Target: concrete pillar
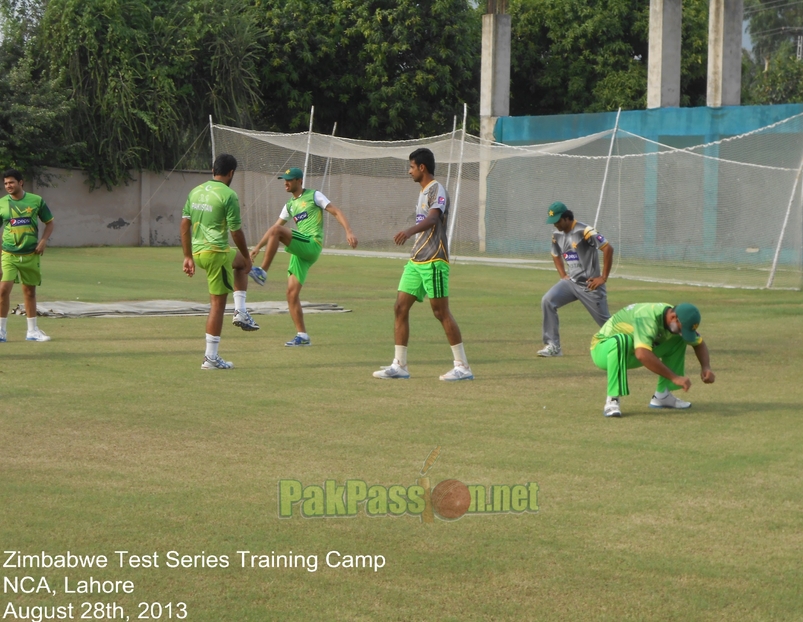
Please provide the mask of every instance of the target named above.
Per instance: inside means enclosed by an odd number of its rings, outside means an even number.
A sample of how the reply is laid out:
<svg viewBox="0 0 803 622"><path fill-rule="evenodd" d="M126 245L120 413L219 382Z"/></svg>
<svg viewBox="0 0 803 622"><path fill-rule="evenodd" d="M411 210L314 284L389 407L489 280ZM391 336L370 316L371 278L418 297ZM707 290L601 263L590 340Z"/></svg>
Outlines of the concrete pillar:
<svg viewBox="0 0 803 622"><path fill-rule="evenodd" d="M650 0L647 108L679 107L680 101L681 47L681 35L682 21L681 0Z"/></svg>
<svg viewBox="0 0 803 622"><path fill-rule="evenodd" d="M742 0L710 0L709 19L708 69L707 90L707 106L714 107L740 105L741 87L742 39L742 26L744 9Z"/></svg>
<svg viewBox="0 0 803 622"><path fill-rule="evenodd" d="M480 137L483 144L495 141L493 132L497 117L509 115L511 39L511 17L504 13L507 4L503 2L495 2L488 5L494 4L493 9L501 11L483 15L482 30L481 86L480 99ZM490 163L487 158L481 156L479 175L479 251L485 253L485 215L487 195L487 178Z"/></svg>
<svg viewBox="0 0 803 622"><path fill-rule="evenodd" d="M151 201L150 182L151 172L143 170L140 173L140 246L151 246L151 232L150 228L151 220Z"/></svg>

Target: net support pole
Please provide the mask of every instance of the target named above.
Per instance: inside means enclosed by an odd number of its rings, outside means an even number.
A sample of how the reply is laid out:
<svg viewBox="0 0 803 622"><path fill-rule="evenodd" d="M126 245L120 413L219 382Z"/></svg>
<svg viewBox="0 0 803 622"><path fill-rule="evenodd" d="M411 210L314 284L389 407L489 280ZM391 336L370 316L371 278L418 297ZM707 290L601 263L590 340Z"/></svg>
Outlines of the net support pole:
<svg viewBox="0 0 803 622"><path fill-rule="evenodd" d="M213 128L213 121L211 113L209 116L209 122L211 142L212 158L212 165L214 168L214 162L216 157L215 148L215 142Z"/></svg>
<svg viewBox="0 0 803 622"><path fill-rule="evenodd" d="M596 228L603 201L612 154L618 128L621 111L621 106L618 110L612 135L603 179L598 205L594 221L593 228Z"/></svg>
<svg viewBox="0 0 803 622"><path fill-rule="evenodd" d="M322 181L321 186L321 191L326 193L326 183L329 172L330 165L331 159L331 152L332 150L337 127L337 122L335 122L333 128L331 136L332 136L332 140L330 142L328 154ZM328 224L330 219L328 218L324 219L325 224L324 239L328 238Z"/></svg>
<svg viewBox="0 0 803 622"><path fill-rule="evenodd" d="M314 113L314 106L311 107L309 129L306 151L303 170L302 186L303 188L306 182L308 161L310 152L312 133Z"/></svg>
<svg viewBox="0 0 803 622"><path fill-rule="evenodd" d="M797 173L788 204L781 231L779 237L766 287L768 289L772 287L774 280L780 255L782 245L795 197L803 172L803 161L802 161Z"/></svg>
<svg viewBox="0 0 803 622"><path fill-rule="evenodd" d="M460 152L455 193L454 205L452 209L452 213L450 218L448 236L448 243L450 255L453 247L453 235L457 216L461 183L463 158L464 154L464 149L466 134L467 112L467 104L464 103L462 132Z"/></svg>
<svg viewBox="0 0 803 622"><path fill-rule="evenodd" d="M453 152L457 123L457 115L454 115L453 122L453 128L451 137L450 146L449 160L447 172L446 185L447 193L449 187L451 172Z"/></svg>

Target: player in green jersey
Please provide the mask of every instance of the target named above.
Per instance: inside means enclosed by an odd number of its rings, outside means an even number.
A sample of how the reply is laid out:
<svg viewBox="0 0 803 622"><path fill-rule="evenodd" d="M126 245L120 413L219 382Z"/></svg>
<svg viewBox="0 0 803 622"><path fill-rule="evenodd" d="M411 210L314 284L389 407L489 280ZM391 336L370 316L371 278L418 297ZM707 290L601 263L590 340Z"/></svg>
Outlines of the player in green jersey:
<svg viewBox="0 0 803 622"><path fill-rule="evenodd" d="M591 357L596 366L607 371L608 381L608 395L603 411L605 417L621 417L620 398L629 394L627 370L644 366L659 377L656 391L649 405L652 408L689 408L691 404L675 397L669 390L680 388L687 392L691 385L690 379L685 376L685 356L687 344L692 347L701 366L701 380L708 385L716 380L711 368L708 348L697 331L701 318L699 310L693 304L683 303L674 307L665 303L641 303L630 305L613 315L593 338L591 345Z"/></svg>
<svg viewBox="0 0 803 622"><path fill-rule="evenodd" d="M245 306L248 277L252 265L241 223L239 200L235 192L229 188L237 166L237 160L230 154L221 154L215 160L213 167L213 180L200 185L191 191L182 213L181 236L184 257L183 270L191 278L195 273L196 265L206 271L210 298L210 310L206 325L206 350L201 369L231 369L233 364L222 359L218 353L220 338L228 293L233 291L235 304L233 324L249 331L258 330L259 326L253 321ZM229 231L238 251L229 246Z"/></svg>
<svg viewBox="0 0 803 622"><path fill-rule="evenodd" d="M51 339L37 325L36 287L41 285L40 259L44 252L54 228L53 216L42 197L23 191L23 175L17 169L9 169L3 172L4 188L8 194L0 199L0 223L3 229L2 236L2 277L0 277L0 342L7 341L7 321L10 309L10 296L14 283L22 283L23 293L28 326L26 340L30 341L45 342ZM41 239L39 238L38 221L46 223Z"/></svg>
<svg viewBox="0 0 803 622"><path fill-rule="evenodd" d="M286 294L289 312L297 330L297 336L284 344L289 347L308 346L311 342L306 330L300 299L300 293L310 267L319 259L323 243L323 211L329 212L344 229L348 244L353 248L357 247L358 241L352 231L346 216L320 192L303 188L303 171L294 166L278 177L284 181L286 191L292 195L284 207L277 221L266 232L251 253L251 259L255 260L263 246L267 248L261 266L262 274L255 270L251 275L257 283L264 284L267 272L278 250L279 242L285 246L285 251L291 255L288 270L288 284ZM292 218L297 226L295 230L283 226Z"/></svg>

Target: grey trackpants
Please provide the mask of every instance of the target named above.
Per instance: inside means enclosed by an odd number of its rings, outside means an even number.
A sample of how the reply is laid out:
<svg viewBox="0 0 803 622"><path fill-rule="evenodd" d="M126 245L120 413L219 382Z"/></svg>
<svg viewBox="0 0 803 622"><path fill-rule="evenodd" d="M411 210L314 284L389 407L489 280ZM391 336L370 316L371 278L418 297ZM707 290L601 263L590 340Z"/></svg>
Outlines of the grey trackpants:
<svg viewBox="0 0 803 622"><path fill-rule="evenodd" d="M559 320L557 310L561 307L577 300L581 301L597 324L601 327L610 317L605 284L593 291L586 290L585 285L581 285L567 279L562 279L551 288L543 297L541 303L543 318L543 342L560 347L559 326Z"/></svg>

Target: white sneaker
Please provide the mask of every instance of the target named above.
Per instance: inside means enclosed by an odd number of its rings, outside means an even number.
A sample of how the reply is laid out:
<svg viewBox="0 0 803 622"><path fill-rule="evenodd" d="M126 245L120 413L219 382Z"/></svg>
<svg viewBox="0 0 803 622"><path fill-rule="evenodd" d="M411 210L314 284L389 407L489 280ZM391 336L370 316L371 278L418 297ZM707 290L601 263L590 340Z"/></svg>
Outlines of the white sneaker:
<svg viewBox="0 0 803 622"><path fill-rule="evenodd" d="M604 406L603 413L605 417L621 417L622 415L620 407L620 402L618 397L608 397Z"/></svg>
<svg viewBox="0 0 803 622"><path fill-rule="evenodd" d="M373 372L373 377L381 379L409 379L410 375L406 365L401 367L395 359L390 366L384 367L378 371Z"/></svg>
<svg viewBox="0 0 803 622"><path fill-rule="evenodd" d="M210 369L218 369L225 370L232 369L234 366L232 362L228 362L223 360L220 356L216 355L217 356L211 357L205 356L201 368L205 370Z"/></svg>
<svg viewBox="0 0 803 622"><path fill-rule="evenodd" d="M238 311L234 313L232 324L239 327L245 331L254 331L259 330L259 326L253 319L247 311Z"/></svg>
<svg viewBox="0 0 803 622"><path fill-rule="evenodd" d="M474 376L470 368L462 365L456 365L453 369L445 374L440 376L440 380L445 381L474 380Z"/></svg>
<svg viewBox="0 0 803 622"><path fill-rule="evenodd" d="M26 339L28 341L46 342L51 340L51 337L45 334L41 329L37 328L36 330L27 332ZM3 333L3 337L5 337L5 333ZM5 338L2 340L5 341Z"/></svg>
<svg viewBox="0 0 803 622"><path fill-rule="evenodd" d="M6 342L7 340L7 334L5 330L0 330L0 342Z"/></svg>
<svg viewBox="0 0 803 622"><path fill-rule="evenodd" d="M691 403L675 397L672 393L668 393L664 398L659 398L654 394L649 404L650 408L664 408L683 409L687 409L691 407Z"/></svg>
<svg viewBox="0 0 803 622"><path fill-rule="evenodd" d="M555 357L562 356L562 352L560 347L553 344L547 344L545 347L537 352L537 355L541 357Z"/></svg>

